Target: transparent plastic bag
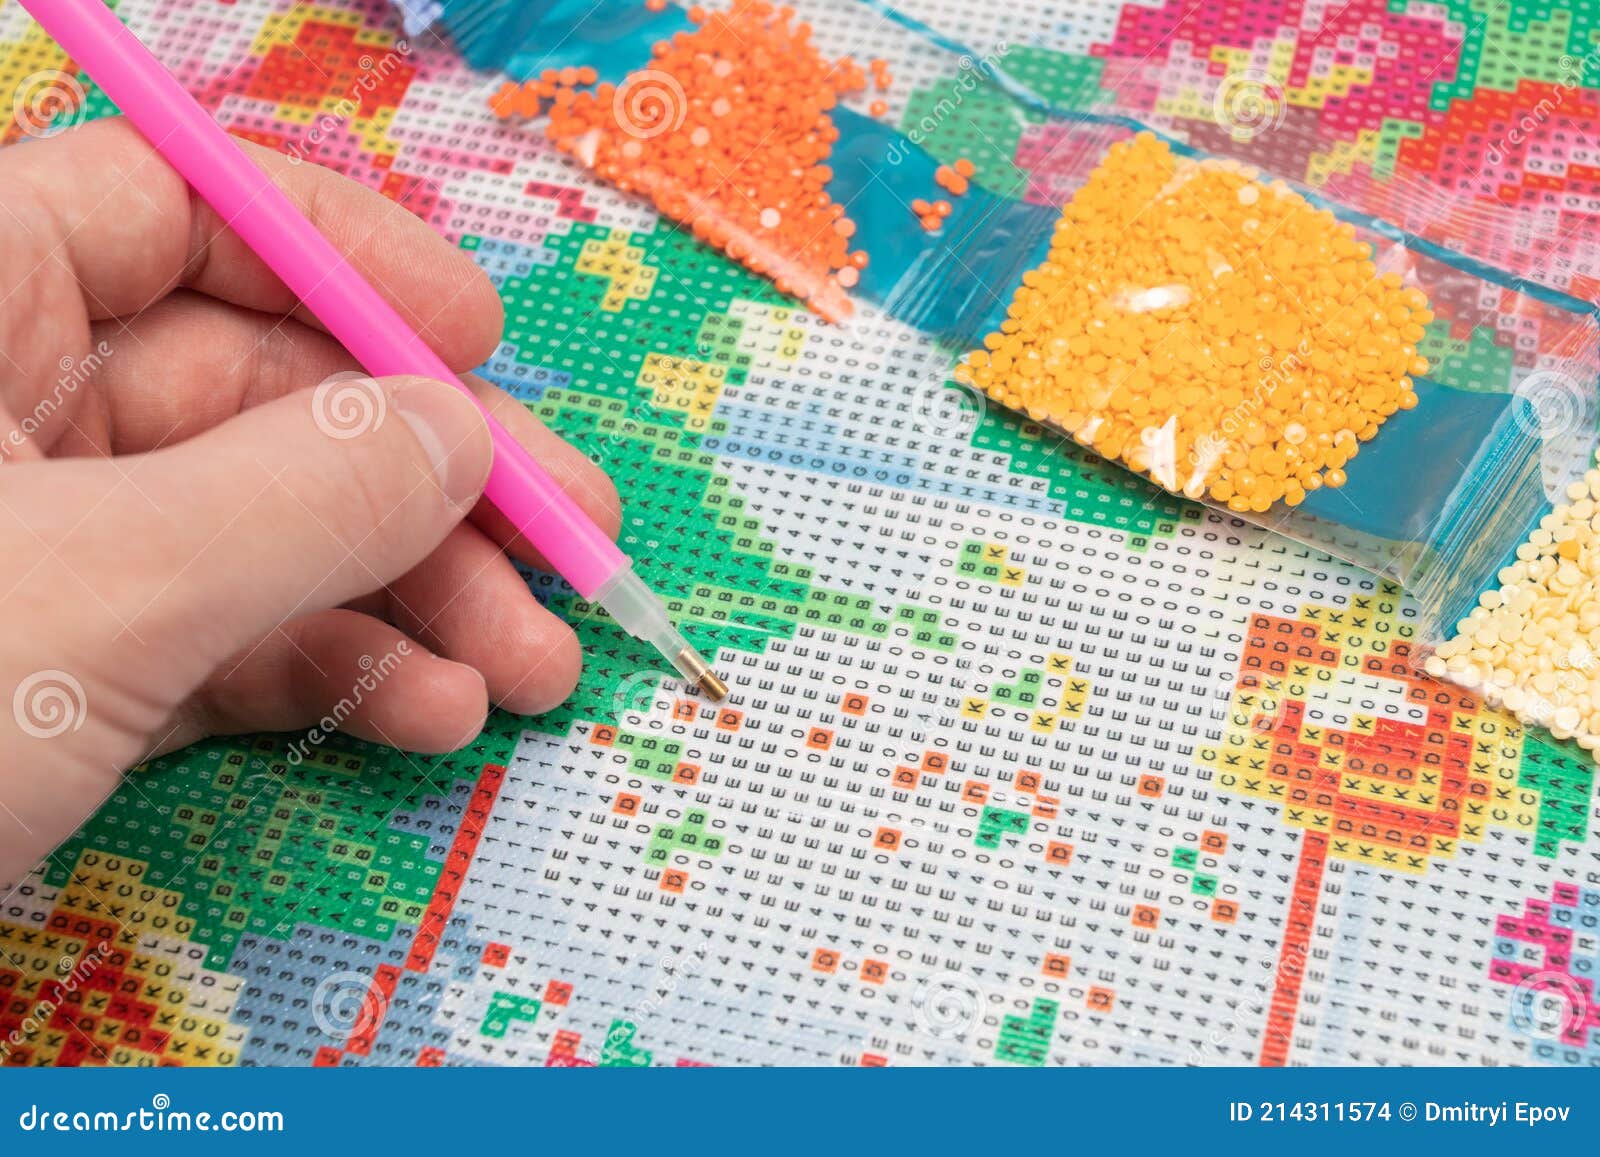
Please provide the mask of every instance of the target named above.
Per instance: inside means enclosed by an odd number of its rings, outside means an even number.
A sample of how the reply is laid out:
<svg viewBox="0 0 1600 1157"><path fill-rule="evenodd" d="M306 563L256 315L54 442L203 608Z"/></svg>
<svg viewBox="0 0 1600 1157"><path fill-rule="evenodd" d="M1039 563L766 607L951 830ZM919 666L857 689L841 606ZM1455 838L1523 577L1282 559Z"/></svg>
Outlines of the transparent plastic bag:
<svg viewBox="0 0 1600 1157"><path fill-rule="evenodd" d="M1565 733L1600 733L1600 717L1555 692L1512 693L1553 666L1547 655L1526 676L1499 663L1508 652L1480 611L1481 662L1448 641L1485 591L1511 580L1513 606L1527 603L1526 584L1589 562L1561 557L1549 513L1594 460L1599 336L1594 305L1443 246L1423 229L1440 200L1389 188L1383 202L1406 227L1156 132L1113 108L1067 113L1009 75L1003 58L978 57L881 3L807 3L800 15L747 0L715 14L616 0L521 6L494 0L443 0L444 20L472 63L508 73L496 110L527 118L598 176L651 198L660 210L836 321L848 316L851 296L966 350L953 376L1182 495L1201 500L1400 583L1420 608L1419 636L1440 648L1429 668L1476 686L1532 719L1552 703ZM934 123L980 100L1013 102L1030 154L1022 188L953 176ZM944 74L947 94L918 120L895 126L866 98L900 69ZM877 55L870 80L838 51L867 41ZM1035 390L1011 371L1020 357L1052 388ZM1063 293L1087 315L1050 304Z"/></svg>
<svg viewBox="0 0 1600 1157"><path fill-rule="evenodd" d="M1389 305L1412 318L1379 323L1351 316L1334 345L1396 337L1398 363L1362 418L1329 426L1327 385L1308 390L1308 381L1342 364L1317 355L1323 336L1315 301L1283 293L1281 325L1262 342L1238 329L1243 317L1225 315L1213 329L1190 308L1217 276L1173 278L1168 261L1090 295L1090 325L1132 318L1155 330L1120 366L1098 345L1075 354L1071 333L1034 329L1028 351L1039 356L1039 373L1104 379L1109 390L1138 395L1094 406L1079 392L1077 413L1025 400L971 374L973 356L1008 328L1027 328L1031 278L1049 262L1049 238L1107 157L1136 146L1139 134L1119 124L1055 124L1053 189L1063 195L1066 212L1050 209L1048 226L1017 211L1008 221L993 213L911 264L883 297L890 312L968 348L955 374L1085 445L1117 458L1169 491L1196 498L1400 582L1420 605L1423 636L1440 640L1590 461L1597 415L1592 384L1600 374L1594 311L1534 296L1513 279L1489 280L1468 264L1417 251L1378 224L1334 223L1329 210L1283 183L1217 159L1197 158L1179 181L1217 173L1259 204L1290 204L1296 217L1314 218L1313 235L1364 250L1373 288L1384 287ZM1254 427L1262 425L1276 454L1322 433L1348 450L1314 467L1338 483L1251 504L1213 486L1230 475L1229 454L1260 445ZM1129 435L1126 421L1149 396L1152 376L1138 358L1160 348L1165 328L1175 341L1217 359L1226 344L1245 385L1220 409L1212 397L1181 399L1183 389L1211 388L1200 367L1168 367L1159 387L1180 393ZM1281 263L1268 255L1251 274L1235 252L1218 246L1197 256L1215 262L1222 276L1260 289ZM989 294L981 277L953 277L952 270L977 270L1002 251L1008 292ZM876 220L850 201L864 234L880 242L894 219ZM1105 241L1136 265L1143 239L1131 231ZM1111 447L1098 440L1118 415L1126 435ZM1362 294L1326 302L1336 313ZM1030 255L1015 273L1016 251ZM1048 346L1067 341L1053 359Z"/></svg>
<svg viewBox="0 0 1600 1157"><path fill-rule="evenodd" d="M941 183L950 169L883 118L875 97L892 82L881 56L865 68L846 50L864 43L860 28L834 26L834 53L820 44L805 16L872 18L884 51L922 45L917 36L858 7L798 12L758 0L736 0L713 10L631 0L560 0L530 5L507 0L430 0L423 15L414 0L395 0L409 24L428 19L445 29L471 65L508 78L487 103L503 119L521 124L618 189L647 197L661 213L802 301L826 321L843 321L859 298L932 332L949 335L973 326L996 301L994 286L1021 275L1049 235L1055 215L1049 207L998 194L975 182L948 199ZM952 282L930 302L916 299L923 274L969 258L979 262L985 284ZM960 87L969 90L992 82L992 62L962 58ZM883 231L866 252L864 221ZM934 205L950 214L931 229Z"/></svg>
<svg viewBox="0 0 1600 1157"><path fill-rule="evenodd" d="M1375 267L1426 298L1432 314L1418 353L1431 364L1411 382L1415 405L1387 416L1345 465L1345 484L1312 492L1296 506L1280 500L1263 510L1227 503L1236 514L1400 582L1419 610L1421 654L1428 673L1456 681L1527 721L1600 751L1600 508L1600 471L1594 468L1600 405L1597 306L1571 292L1598 263L1593 235L1562 217L1586 212L1581 196L1546 194L1537 204L1514 206L1433 186L1398 162L1390 171L1329 169L1315 191L1257 178L1350 225L1353 240L1369 247ZM1038 97L1037 88L1071 89L1029 62L1031 85L997 67L993 80L1038 117L1017 150L1029 156L1029 200L1070 205L1106 156L1144 126L1118 107L1089 103L1072 114ZM1210 154L1169 136L1166 143L1202 168L1276 154L1292 159L1337 156L1349 146L1343 139L1302 139L1316 128L1301 118L1290 141L1256 131L1282 113L1283 93L1273 93L1270 76L1229 73L1216 79L1205 129ZM882 0L863 0L864 7L963 60L975 53ZM1112 86L1187 96L1182 81L1146 67L1121 65ZM935 299L941 278L931 269L894 289L923 318L947 312ZM1259 366L1267 395L1284 394L1282 343ZM1169 489L1188 489L1149 455L1142 472ZM1090 416L1068 414L1067 432L1095 442ZM1238 422L1214 421L1222 446L1237 440ZM1156 450L1169 443L1162 425L1152 425ZM1139 285L1122 286L1123 301L1138 300ZM1146 285L1145 294L1194 287ZM1019 246L1034 247L1033 234L1018 235ZM983 332L999 329L991 309ZM995 242L968 238L985 251Z"/></svg>

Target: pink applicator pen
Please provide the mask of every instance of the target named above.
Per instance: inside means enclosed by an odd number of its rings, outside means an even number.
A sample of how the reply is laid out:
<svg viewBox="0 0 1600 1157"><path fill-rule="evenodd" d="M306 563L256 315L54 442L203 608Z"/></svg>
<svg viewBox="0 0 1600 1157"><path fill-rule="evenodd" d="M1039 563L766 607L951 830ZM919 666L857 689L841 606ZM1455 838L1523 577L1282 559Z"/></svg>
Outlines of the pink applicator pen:
<svg viewBox="0 0 1600 1157"><path fill-rule="evenodd" d="M24 7L223 220L279 277L373 376L420 375L452 383L471 395L463 383L237 145L101 0L20 0ZM675 627L663 602L636 574L629 559L510 434L485 411L495 450L485 494L583 598L599 604L631 635L652 645L684 678L714 701L725 699L729 689Z"/></svg>

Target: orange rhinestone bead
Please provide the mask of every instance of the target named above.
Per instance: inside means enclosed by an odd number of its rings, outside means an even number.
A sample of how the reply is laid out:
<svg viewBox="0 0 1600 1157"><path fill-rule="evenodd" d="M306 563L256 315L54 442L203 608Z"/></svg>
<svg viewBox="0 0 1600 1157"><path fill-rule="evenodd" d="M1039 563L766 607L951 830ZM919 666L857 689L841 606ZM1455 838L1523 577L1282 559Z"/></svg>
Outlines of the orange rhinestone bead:
<svg viewBox="0 0 1600 1157"><path fill-rule="evenodd" d="M958 366L955 375L1003 404L1049 422L1170 490L1211 499L1241 513L1265 513L1275 502L1300 503L1309 491L1346 484L1346 466L1389 415L1418 403L1411 379L1429 368L1414 346L1430 317L1424 296L1392 276L1378 277L1367 246L1355 243L1352 231L1281 184L1265 185L1241 164L1178 159L1160 139L1143 134L1113 146L1061 214L1046 261L1023 277L1000 328Z"/></svg>

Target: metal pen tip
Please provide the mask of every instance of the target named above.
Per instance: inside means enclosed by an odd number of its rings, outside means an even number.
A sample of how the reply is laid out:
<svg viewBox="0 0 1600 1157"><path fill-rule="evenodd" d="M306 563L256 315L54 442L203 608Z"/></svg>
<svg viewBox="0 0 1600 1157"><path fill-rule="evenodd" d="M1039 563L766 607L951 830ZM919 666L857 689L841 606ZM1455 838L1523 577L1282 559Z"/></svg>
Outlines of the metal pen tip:
<svg viewBox="0 0 1600 1157"><path fill-rule="evenodd" d="M694 683L696 687L714 703L719 703L728 697L729 689L725 682L720 679L707 661L694 648L684 648L677 657L679 669Z"/></svg>
<svg viewBox="0 0 1600 1157"><path fill-rule="evenodd" d="M702 674L697 683L700 690L714 703L720 703L728 697L729 689L725 682L713 671L709 670Z"/></svg>

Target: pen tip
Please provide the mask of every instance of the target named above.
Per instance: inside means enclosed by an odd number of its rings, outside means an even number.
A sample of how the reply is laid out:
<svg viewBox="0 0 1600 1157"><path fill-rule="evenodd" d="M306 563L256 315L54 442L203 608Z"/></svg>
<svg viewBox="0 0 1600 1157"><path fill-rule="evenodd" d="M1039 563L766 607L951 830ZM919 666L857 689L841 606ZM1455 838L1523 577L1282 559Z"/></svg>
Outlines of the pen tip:
<svg viewBox="0 0 1600 1157"><path fill-rule="evenodd" d="M708 662L696 651L691 647L685 647L677 657L676 664L686 676L692 676L694 685L714 703L719 703L728 697L729 691L727 684L718 677Z"/></svg>
<svg viewBox="0 0 1600 1157"><path fill-rule="evenodd" d="M714 703L719 703L726 699L729 693L727 685L713 671L707 670L700 675L696 686Z"/></svg>

